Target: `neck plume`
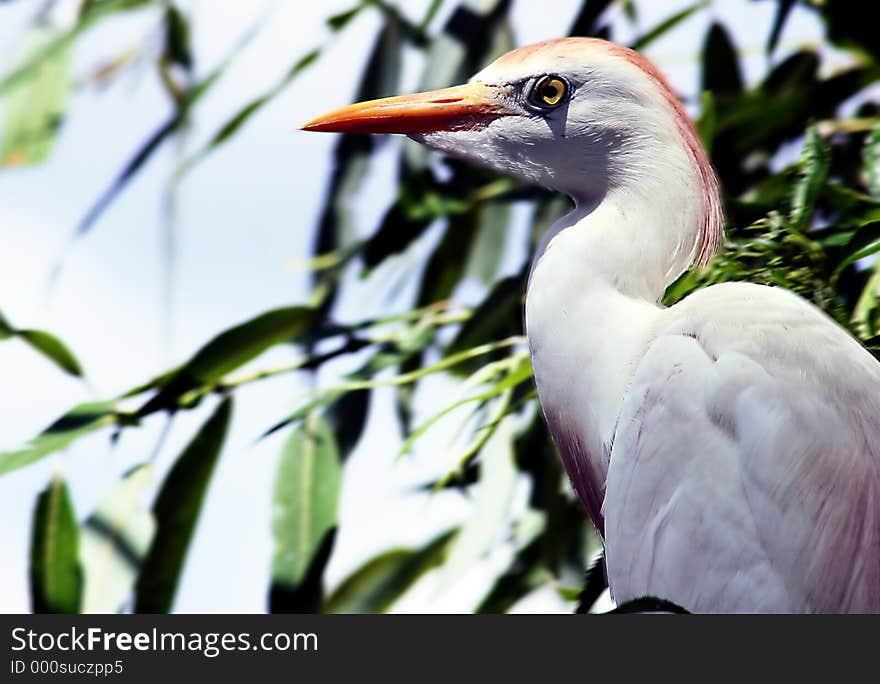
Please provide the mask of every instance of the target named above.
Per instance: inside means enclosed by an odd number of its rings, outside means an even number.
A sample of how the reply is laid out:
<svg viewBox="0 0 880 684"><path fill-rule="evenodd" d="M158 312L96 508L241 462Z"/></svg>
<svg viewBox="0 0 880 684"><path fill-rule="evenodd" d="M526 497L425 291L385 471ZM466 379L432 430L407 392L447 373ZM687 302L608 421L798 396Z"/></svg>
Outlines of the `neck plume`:
<svg viewBox="0 0 880 684"><path fill-rule="evenodd" d="M695 127L660 72L647 60L633 51L613 46L647 75L651 82L650 97L655 102L649 116L632 127L617 148L610 154L602 175L607 180L604 185L595 181L596 173L585 174L588 189L582 193L570 192L576 203L576 209L556 225L544 241L545 248L561 230L574 226L581 235L578 241L589 254L588 268L600 273L621 292L650 301L658 301L671 283L690 267L706 267L723 242L723 215L719 183Z"/></svg>
<svg viewBox="0 0 880 684"><path fill-rule="evenodd" d="M637 52L621 46L612 45L611 50L638 67L650 78L661 94L665 104L671 111L676 130L685 151L693 173L698 192L702 215L698 226L694 254L690 265L701 267L707 266L717 252L723 241L723 229L724 221L719 182L695 127L672 88L660 70L649 60Z"/></svg>

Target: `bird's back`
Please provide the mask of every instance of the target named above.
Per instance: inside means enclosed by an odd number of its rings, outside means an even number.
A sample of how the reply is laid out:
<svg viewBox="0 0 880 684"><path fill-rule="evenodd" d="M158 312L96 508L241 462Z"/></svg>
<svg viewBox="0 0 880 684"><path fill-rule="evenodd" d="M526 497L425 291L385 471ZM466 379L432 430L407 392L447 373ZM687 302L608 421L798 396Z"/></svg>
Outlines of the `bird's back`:
<svg viewBox="0 0 880 684"><path fill-rule="evenodd" d="M661 315L623 403L611 450L604 507L607 562L612 591L617 601L653 594L697 611L880 612L880 376L880 364L852 338L816 308L786 290L734 282L701 290Z"/></svg>

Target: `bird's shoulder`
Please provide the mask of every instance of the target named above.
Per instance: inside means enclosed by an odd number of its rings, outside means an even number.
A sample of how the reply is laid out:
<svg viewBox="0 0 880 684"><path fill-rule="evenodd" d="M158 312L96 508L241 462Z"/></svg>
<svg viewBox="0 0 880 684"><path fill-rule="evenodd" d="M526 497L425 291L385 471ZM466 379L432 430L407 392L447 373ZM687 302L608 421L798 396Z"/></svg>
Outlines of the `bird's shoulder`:
<svg viewBox="0 0 880 684"><path fill-rule="evenodd" d="M739 356L748 360L781 382L790 371L794 382L818 382L830 390L868 388L876 393L880 379L880 363L856 340L836 322L817 307L789 290L749 283L723 283L700 290L665 311L656 328L654 343L662 345L671 337L684 336L694 339L707 357L716 362L726 357Z"/></svg>
<svg viewBox="0 0 880 684"><path fill-rule="evenodd" d="M698 601L697 585L674 578L687 576L687 567L662 568L640 563L639 554L705 553L715 564L746 568L747 586L764 585L771 608L826 610L867 606L880 611L880 450L875 441L880 432L880 365L860 344L817 308L786 290L741 283L707 287L667 310L636 369L619 418L612 449L605 504L609 562L628 577L633 591L657 588L683 592L682 600ZM633 566L653 568L645 577L626 575ZM727 604L732 611L751 606L747 597Z"/></svg>

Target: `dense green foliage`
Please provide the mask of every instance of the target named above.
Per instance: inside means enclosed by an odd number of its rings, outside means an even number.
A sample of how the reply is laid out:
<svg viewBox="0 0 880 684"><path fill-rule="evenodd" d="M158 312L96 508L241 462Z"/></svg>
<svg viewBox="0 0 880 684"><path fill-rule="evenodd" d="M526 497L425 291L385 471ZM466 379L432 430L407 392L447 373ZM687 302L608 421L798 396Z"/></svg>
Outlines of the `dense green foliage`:
<svg viewBox="0 0 880 684"><path fill-rule="evenodd" d="M538 409L522 333L521 308L528 262L515 277L496 278L515 205L527 204L532 214L529 253L541 231L568 208L567 200L448 160L442 179L425 151L410 143L400 148L397 196L371 234L362 240L353 231L350 200L364 181L377 143L368 137L345 135L338 138L323 211L314 229L313 292L308 301L260 314L216 336L178 367L106 402L75 407L20 451L0 455L0 474L28 465L93 432L137 430L146 415L179 413L222 396L218 410L178 459L150 511L121 512L110 497L99 526L130 556L134 575L121 583L136 593L135 610L170 610L200 506L223 442L232 400L238 389L267 376L310 371L337 357L368 350L365 363L337 386L317 388L294 413L267 421L266 432L288 431L275 493L275 550L269 606L274 610L385 611L430 568L471 565L484 555L499 535L513 540L518 552L475 610L504 612L533 590L548 584L587 611L604 587L601 566L586 571L600 545L568 487ZM746 86L736 47L722 23L712 23L700 46L702 93L698 129L719 173L725 196L728 241L709 269L684 275L667 293L668 304L707 284L738 279L787 287L814 302L872 348L880 343L880 273L872 258L880 249L880 107L868 101L852 108L852 100L880 81L880 51L875 28L859 16L859 4L777 1L775 24L767 29L767 69L758 85ZM438 418L465 409L455 468L430 487L472 489L474 513L462 527L431 540L424 548L384 550L335 588L325 586L321 576L333 551L342 465L361 437L373 388L396 387L399 419L407 438L400 452L407 453L435 423L413 424L413 390L427 376L440 373L459 380L459 401L436 407ZM133 154L75 231L79 239L164 142L172 139L239 50L200 82L176 74L193 75L187 18L173 3L154 0L88 0L74 28L49 35L38 26L27 57L0 78L4 115L0 166L40 163L50 153L66 98L66 56L91 26L118 12L164 11L166 31L157 64L176 109ZM384 19L354 98L365 99L398 92L403 49L415 48L426 53L425 89L457 83L513 45L507 0L462 1L442 27L435 19L444 2L437 0L416 20L390 2L364 1L327 21L333 32L342 32L364 12L379 12ZM93 547L78 544L76 519L63 481L55 478L39 498L33 538L33 609L78 610L82 585L76 558ZM365 275L407 249L439 221L444 230L420 274L414 309L407 314L343 325L334 320L334 306L344 294L343 275L353 270ZM824 70L825 46L802 49L781 60L774 57L788 15L795 4L807 5L826 25L828 43L849 56L851 65L841 70ZM322 56L318 50L294 56L290 69L274 88L232 113L208 144L176 171L181 177L239 132L261 108ZM614 38L608 14L623 7L625 20L637 19L640 1L586 0L571 21L571 34ZM18 335L70 374L84 373L62 342L42 331L17 330L0 315L0 340ZM294 344L303 351L300 362L245 374L236 371L273 346ZM634 45L643 48L684 21L711 9L699 1L644 32ZM509 520L511 490L520 473L531 481L529 507L520 520ZM483 284L484 303L472 309L455 304L455 290L466 279ZM778 168L779 152L793 143L802 148L799 160ZM83 534L95 526L93 515L82 526Z"/></svg>

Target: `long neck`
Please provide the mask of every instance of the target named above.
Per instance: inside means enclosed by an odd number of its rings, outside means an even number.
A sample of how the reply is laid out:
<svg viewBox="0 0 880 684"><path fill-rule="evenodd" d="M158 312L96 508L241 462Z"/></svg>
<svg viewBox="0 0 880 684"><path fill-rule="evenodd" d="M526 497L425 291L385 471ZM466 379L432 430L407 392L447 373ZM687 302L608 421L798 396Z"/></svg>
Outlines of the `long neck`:
<svg viewBox="0 0 880 684"><path fill-rule="evenodd" d="M715 188L708 187L703 176L706 172L677 135L667 135L631 159L628 182L610 188L599 197L592 197L587 189L581 194L575 193L576 208L552 227L535 256L533 267L541 260L555 238L564 232L577 234L568 236L566 243L576 243L578 254L570 258L582 269L591 271L623 294L653 302L658 302L667 287L696 260L706 237L707 216L714 211ZM647 156L653 164L638 163Z"/></svg>
<svg viewBox="0 0 880 684"><path fill-rule="evenodd" d="M598 202L579 201L575 210L550 228L533 264L526 300L526 324L539 396L553 431L569 429L586 438L591 467L602 477L607 469L608 450L624 395L636 366L653 336L662 309L658 303L668 285L691 264L699 234L701 205L684 177L679 184L669 177L655 187L609 193Z"/></svg>

